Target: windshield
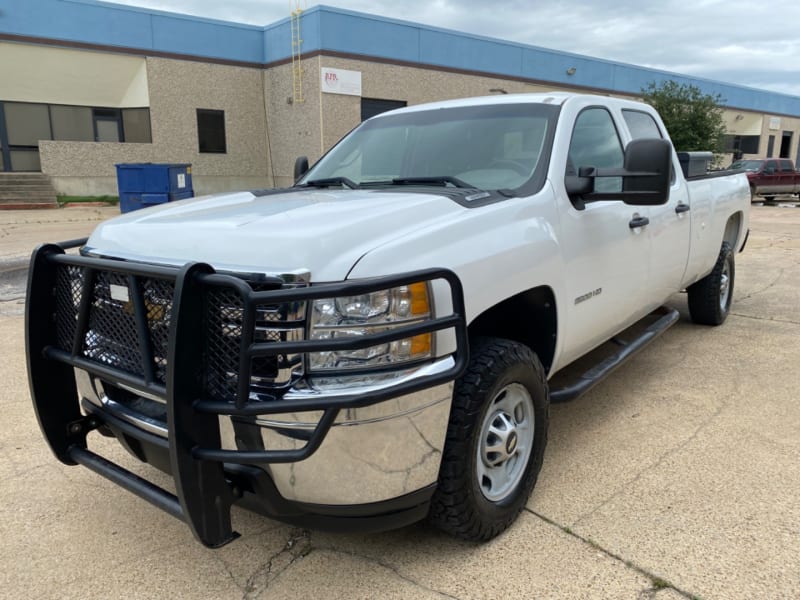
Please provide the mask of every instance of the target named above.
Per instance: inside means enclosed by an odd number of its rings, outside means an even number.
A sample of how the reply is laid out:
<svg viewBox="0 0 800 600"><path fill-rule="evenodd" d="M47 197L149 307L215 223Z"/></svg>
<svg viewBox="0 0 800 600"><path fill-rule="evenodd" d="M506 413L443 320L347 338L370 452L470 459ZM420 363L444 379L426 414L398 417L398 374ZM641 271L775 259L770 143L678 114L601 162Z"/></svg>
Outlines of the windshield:
<svg viewBox="0 0 800 600"><path fill-rule="evenodd" d="M515 189L530 180L541 164L546 164L549 153L548 140L555 123L559 107L528 103L445 108L380 116L364 123L346 137L315 165L298 184L323 180L340 180L360 186L398 185L429 185L437 179L439 185L450 184L488 190Z"/></svg>
<svg viewBox="0 0 800 600"><path fill-rule="evenodd" d="M760 160L741 160L739 161L733 162L729 168L732 170L757 171L764 162Z"/></svg>

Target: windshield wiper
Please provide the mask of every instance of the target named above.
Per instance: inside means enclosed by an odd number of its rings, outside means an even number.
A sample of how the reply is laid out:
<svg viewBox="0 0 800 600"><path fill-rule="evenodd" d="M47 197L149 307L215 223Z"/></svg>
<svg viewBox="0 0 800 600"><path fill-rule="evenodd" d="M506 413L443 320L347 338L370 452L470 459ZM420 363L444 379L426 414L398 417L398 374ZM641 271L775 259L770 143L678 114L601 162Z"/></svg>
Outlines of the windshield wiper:
<svg viewBox="0 0 800 600"><path fill-rule="evenodd" d="M322 178L303 182L300 186L316 187L321 188L335 186L344 186L351 189L356 189L360 185L346 177L337 176L337 177Z"/></svg>
<svg viewBox="0 0 800 600"><path fill-rule="evenodd" d="M391 185L435 185L444 186L448 183L458 188L462 188L475 189L475 187L453 176L424 176L422 177L405 177L395 178L391 180Z"/></svg>

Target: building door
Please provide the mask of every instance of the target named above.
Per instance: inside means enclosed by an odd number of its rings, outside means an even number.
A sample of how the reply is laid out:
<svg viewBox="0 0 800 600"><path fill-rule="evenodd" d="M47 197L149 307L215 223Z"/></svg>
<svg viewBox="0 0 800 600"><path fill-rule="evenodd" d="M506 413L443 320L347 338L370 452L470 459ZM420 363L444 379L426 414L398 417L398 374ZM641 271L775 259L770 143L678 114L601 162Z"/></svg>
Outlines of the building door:
<svg viewBox="0 0 800 600"><path fill-rule="evenodd" d="M407 101L361 98L361 118L362 122L378 114L391 110L407 106Z"/></svg>
<svg viewBox="0 0 800 600"><path fill-rule="evenodd" d="M10 156L8 146L7 132L6 132L4 111L2 102L0 102L0 172L10 170Z"/></svg>
<svg viewBox="0 0 800 600"><path fill-rule="evenodd" d="M783 131L782 134L779 158L790 158L790 151L792 139L792 131Z"/></svg>

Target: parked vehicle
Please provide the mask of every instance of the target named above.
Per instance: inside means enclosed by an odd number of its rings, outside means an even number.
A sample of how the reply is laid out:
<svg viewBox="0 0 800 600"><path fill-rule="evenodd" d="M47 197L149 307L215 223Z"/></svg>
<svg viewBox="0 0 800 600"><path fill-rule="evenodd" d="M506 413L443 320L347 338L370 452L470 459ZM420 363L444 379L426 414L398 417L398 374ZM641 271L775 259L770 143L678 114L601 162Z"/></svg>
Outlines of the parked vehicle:
<svg viewBox="0 0 800 600"><path fill-rule="evenodd" d="M84 465L188 523L198 540L214 548L233 539L230 506L237 502L280 520L309 527L392 528L425 518L450 533L471 540L487 540L510 526L528 499L544 459L550 402L571 399L586 391L677 320L678 312L663 306L673 293L686 288L693 321L719 326L730 312L737 252L742 250L748 233L749 188L744 174L717 173L686 178L657 113L645 104L602 96L551 93L464 99L411 107L376 116L355 129L311 168L300 158L294 187L203 197L133 212L101 224L87 240L39 247L31 261L26 320L27 354L32 398L43 434L62 463ZM88 432L115 436L134 456L172 475L177 493L166 492L87 448ZM552 390L547 382L555 373L643 319L632 340L579 376Z"/></svg>
<svg viewBox="0 0 800 600"><path fill-rule="evenodd" d="M791 160L787 159L748 159L736 161L729 168L733 170L744 170L747 176L751 194L751 201L758 195L763 196L764 200L771 202L778 194L790 194L797 195L800 199L800 171L796 170Z"/></svg>

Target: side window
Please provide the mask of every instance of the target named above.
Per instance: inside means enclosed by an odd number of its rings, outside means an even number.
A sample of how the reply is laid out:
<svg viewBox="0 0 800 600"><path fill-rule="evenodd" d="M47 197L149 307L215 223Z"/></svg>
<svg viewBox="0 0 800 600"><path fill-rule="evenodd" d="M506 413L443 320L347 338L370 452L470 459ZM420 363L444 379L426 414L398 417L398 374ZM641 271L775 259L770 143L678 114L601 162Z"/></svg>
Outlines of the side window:
<svg viewBox="0 0 800 600"><path fill-rule="evenodd" d="M600 168L622 168L624 161L624 153L617 131L610 113L605 108L590 108L583 111L578 115L573 131L568 156L567 174L577 174L579 168L589 166ZM622 177L605 177L595 179L595 192L610 193L622 191Z"/></svg>
<svg viewBox="0 0 800 600"><path fill-rule="evenodd" d="M765 172L769 172L773 173L778 171L778 166L777 161L773 160L770 160L766 162L765 168Z"/></svg>
<svg viewBox="0 0 800 600"><path fill-rule="evenodd" d="M663 137L653 117L647 113L641 111L631 110L622 110L623 117L631 133L632 139L651 138L663 138Z"/></svg>
<svg viewBox="0 0 800 600"><path fill-rule="evenodd" d="M794 170L791 160L781 160L780 163L780 167L781 171L786 172L793 172Z"/></svg>

